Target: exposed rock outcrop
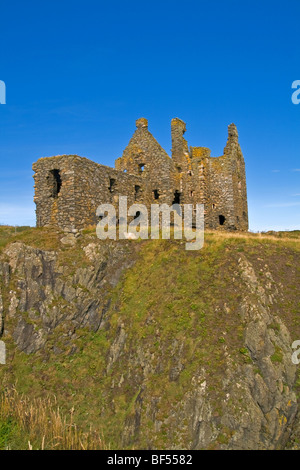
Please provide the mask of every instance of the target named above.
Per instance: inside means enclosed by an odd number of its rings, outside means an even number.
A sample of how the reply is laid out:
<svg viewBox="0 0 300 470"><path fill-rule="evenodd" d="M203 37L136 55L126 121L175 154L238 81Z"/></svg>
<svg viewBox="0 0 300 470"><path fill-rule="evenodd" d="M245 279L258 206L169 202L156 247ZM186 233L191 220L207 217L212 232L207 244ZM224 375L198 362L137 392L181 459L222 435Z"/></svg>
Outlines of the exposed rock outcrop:
<svg viewBox="0 0 300 470"><path fill-rule="evenodd" d="M130 325L121 318L114 334L110 335L110 315L111 289L116 286L123 271L134 263L133 251L127 244L101 243L97 241L68 250L82 250L81 256L87 261L79 264L70 257L67 264L63 264L57 252L36 249L19 242L13 243L5 249L0 266L0 271L5 301L0 300L0 333L8 328L18 349L26 354L39 353L47 354L74 353L79 329L86 328L95 332L104 327L108 332L108 345L103 373L108 377L112 374L109 390L103 392L108 396L125 385L136 391L128 412L122 416L121 443L126 448L130 446L156 448L155 436L147 431L147 423L152 423L155 434L166 433L166 448L214 449L275 449L284 448L296 424L297 400L294 390L296 367L291 360L291 337L284 321L274 313L273 305L282 294L267 265L259 276L246 255L236 256L234 277L238 279L239 293L236 311L230 312L224 300L223 308L230 315L239 315L243 329L243 347L240 352L246 360L238 362L225 342L223 346L224 367L218 379L214 378L209 363L199 363L187 381L184 394L178 399L170 399L168 414L161 415L161 397L151 392L147 382L152 375L159 374L175 387L185 369L185 350L188 337L173 338L167 349L169 357L158 357L151 344L137 336L134 348L128 344ZM121 376L113 375L114 366L122 359L124 366ZM113 397L110 404L111 413L118 414ZM161 364L168 359L170 366L165 372ZM153 337L159 338L159 328L153 328ZM221 385L217 390L217 379ZM106 408L100 412L105 416Z"/></svg>
<svg viewBox="0 0 300 470"><path fill-rule="evenodd" d="M14 288L9 291L9 303L7 316L14 319L15 326L13 332L13 337L19 349L27 353L33 353L45 348L53 348L58 352L65 348L73 349L77 329L86 327L96 332L103 323L105 313L109 304L108 292L110 287L116 284L123 269L133 263L126 258L126 250L119 246L113 248L108 245L103 245L100 252L92 252L96 245L89 244L84 248L91 263L85 267L75 267L71 275L67 266L59 265L56 252L45 251L33 248L22 243L17 242L10 245L4 253L8 261L2 262L1 267L5 277L5 282L8 286L11 280ZM54 336L59 346L51 341ZM0 302L0 315L3 310Z"/></svg>

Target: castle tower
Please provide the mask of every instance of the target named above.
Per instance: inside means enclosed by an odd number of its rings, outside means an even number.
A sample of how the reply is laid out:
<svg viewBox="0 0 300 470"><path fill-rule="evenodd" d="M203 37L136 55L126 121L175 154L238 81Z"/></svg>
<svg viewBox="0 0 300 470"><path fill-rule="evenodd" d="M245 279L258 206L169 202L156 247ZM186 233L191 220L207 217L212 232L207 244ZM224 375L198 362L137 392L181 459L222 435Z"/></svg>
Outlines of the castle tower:
<svg viewBox="0 0 300 470"><path fill-rule="evenodd" d="M228 136L227 143L224 149L224 154L227 158L227 164L230 168L232 179L231 187L233 206L233 214L234 224L238 230L248 230L248 217L247 194L246 183L245 164L242 152L238 140L238 132L235 124L230 124L228 127Z"/></svg>
<svg viewBox="0 0 300 470"><path fill-rule="evenodd" d="M189 155L187 142L183 136L186 131L186 126L185 122L178 118L174 118L171 122L171 127L172 149L172 158L173 162L179 173L187 170L187 158Z"/></svg>
<svg viewBox="0 0 300 470"><path fill-rule="evenodd" d="M239 149L240 151L240 147L238 141L238 132L236 127L234 123L233 123L228 126L228 137L226 145L224 149L224 155L229 155L238 150Z"/></svg>

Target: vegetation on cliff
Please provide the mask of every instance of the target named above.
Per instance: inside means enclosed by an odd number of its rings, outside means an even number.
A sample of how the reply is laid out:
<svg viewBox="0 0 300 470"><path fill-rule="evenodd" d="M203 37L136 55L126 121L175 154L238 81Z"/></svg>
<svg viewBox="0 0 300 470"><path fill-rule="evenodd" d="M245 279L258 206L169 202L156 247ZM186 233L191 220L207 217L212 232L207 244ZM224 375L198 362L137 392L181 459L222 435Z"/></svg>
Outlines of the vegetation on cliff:
<svg viewBox="0 0 300 470"><path fill-rule="evenodd" d="M186 252L184 242L171 240L123 241L98 241L93 228L73 235L46 229L0 227L1 260L0 273L2 304L3 339L7 349L6 365L0 365L1 398L0 413L0 448L32 448L201 449L296 448L299 437L297 411L299 388L298 367L291 362L292 342L300 338L299 297L300 265L300 236L299 232L258 234L206 232L204 249ZM44 410L43 426L21 415L31 416L30 407ZM59 417L61 425L60 431L53 429ZM70 436L62 445L62 435ZM76 438L69 435L70 429L75 431Z"/></svg>

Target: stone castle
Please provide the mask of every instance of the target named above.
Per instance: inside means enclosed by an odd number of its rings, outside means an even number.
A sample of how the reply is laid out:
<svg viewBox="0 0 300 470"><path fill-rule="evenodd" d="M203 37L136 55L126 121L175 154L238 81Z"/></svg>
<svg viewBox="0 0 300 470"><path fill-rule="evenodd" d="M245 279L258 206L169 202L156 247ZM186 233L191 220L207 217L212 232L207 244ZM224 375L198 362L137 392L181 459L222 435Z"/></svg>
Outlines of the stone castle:
<svg viewBox="0 0 300 470"><path fill-rule="evenodd" d="M209 148L202 147L189 147L184 137L186 126L182 120L176 118L171 120L172 152L172 159L166 152L148 130L148 121L143 117L136 121L136 129L121 157L116 160L114 169L76 155L66 155L42 158L33 164L35 184L35 197L37 226L58 226L63 229L80 229L97 223L96 209L100 204L109 203L114 205L118 215L118 206L119 196L127 196L129 206L135 203L145 204L149 212L151 204L193 204L204 204L205 229L248 231L248 216L246 182L244 160L238 141L238 133L235 124L228 125L228 139L222 157L211 157Z"/></svg>

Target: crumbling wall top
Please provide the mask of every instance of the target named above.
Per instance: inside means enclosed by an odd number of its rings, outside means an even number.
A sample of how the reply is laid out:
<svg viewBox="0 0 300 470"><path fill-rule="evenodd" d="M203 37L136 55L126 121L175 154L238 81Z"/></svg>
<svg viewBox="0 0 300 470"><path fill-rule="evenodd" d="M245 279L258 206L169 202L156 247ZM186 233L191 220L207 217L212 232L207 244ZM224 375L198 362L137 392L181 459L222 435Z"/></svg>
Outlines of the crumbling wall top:
<svg viewBox="0 0 300 470"><path fill-rule="evenodd" d="M139 130L139 128L144 128L148 129L148 120L145 118L140 118L136 120L136 126Z"/></svg>
<svg viewBox="0 0 300 470"><path fill-rule="evenodd" d="M182 120L178 118L173 118L171 121L171 128L174 127L178 128L182 130L182 134L184 134L186 131L186 123Z"/></svg>
<svg viewBox="0 0 300 470"><path fill-rule="evenodd" d="M211 153L211 151L209 148L203 147L192 147L191 145L190 150L191 159L192 158L206 158L210 157Z"/></svg>

